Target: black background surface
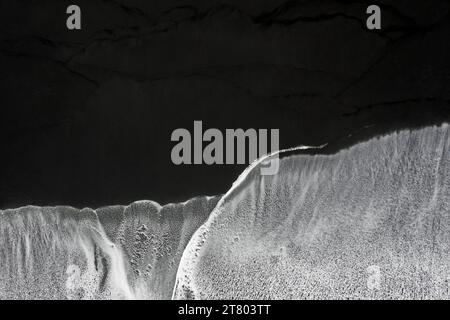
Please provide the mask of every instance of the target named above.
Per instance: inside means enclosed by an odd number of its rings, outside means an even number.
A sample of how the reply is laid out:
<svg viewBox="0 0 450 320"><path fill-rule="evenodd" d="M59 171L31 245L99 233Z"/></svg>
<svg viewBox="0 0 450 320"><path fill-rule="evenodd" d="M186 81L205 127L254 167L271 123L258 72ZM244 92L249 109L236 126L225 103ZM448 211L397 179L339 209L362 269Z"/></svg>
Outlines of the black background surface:
<svg viewBox="0 0 450 320"><path fill-rule="evenodd" d="M193 196L222 194L227 190L245 166L174 166L170 159L170 133L177 128L193 129L193 120L202 120L205 128L279 128L281 148L330 143L332 152L353 142L356 135L360 139L395 129L448 121L450 114L450 1L373 1L382 8L382 31L371 31L366 28L366 9L369 3L363 1L203 0L76 0L1 0L0 5L0 30L1 40L0 63L0 136L2 164L0 168L0 208L8 208L30 204L45 205L101 206L150 199L163 203L186 200ZM66 7L71 4L80 5L82 12L82 31L69 31L66 27Z"/></svg>

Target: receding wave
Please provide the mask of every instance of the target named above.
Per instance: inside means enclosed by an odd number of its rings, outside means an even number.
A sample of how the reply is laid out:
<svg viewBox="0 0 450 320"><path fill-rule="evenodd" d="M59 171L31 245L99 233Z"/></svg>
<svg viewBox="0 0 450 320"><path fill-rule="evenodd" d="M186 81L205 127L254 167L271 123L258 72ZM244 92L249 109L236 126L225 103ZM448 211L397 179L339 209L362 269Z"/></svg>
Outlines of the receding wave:
<svg viewBox="0 0 450 320"><path fill-rule="evenodd" d="M244 173L233 187L219 202L207 222L196 231L186 248L181 260L173 298L217 299L411 299L450 298L450 130L448 125L414 130L405 130L361 143L332 155L293 155L281 158L278 175L262 176L259 169L260 164L256 164Z"/></svg>
<svg viewBox="0 0 450 320"><path fill-rule="evenodd" d="M361 143L333 155L287 155L280 153L280 167L277 176L262 176L259 169L270 157L261 159L245 170L227 194L220 199L216 197L199 197L181 204L160 205L151 201L140 201L127 206L111 206L93 210L68 207L25 207L0 211L0 299L165 299L169 298L224 299L355 299L363 298L400 299L450 298L450 129L448 125L413 130L405 130Z"/></svg>
<svg viewBox="0 0 450 320"><path fill-rule="evenodd" d="M101 208L96 210L86 209L79 210L71 207L37 207L31 206L0 211L0 299L167 299L171 297L178 265L185 246L197 228L204 223L217 202L216 198L200 197L181 204L172 204L162 207L153 201L140 201L127 206L114 206Z"/></svg>

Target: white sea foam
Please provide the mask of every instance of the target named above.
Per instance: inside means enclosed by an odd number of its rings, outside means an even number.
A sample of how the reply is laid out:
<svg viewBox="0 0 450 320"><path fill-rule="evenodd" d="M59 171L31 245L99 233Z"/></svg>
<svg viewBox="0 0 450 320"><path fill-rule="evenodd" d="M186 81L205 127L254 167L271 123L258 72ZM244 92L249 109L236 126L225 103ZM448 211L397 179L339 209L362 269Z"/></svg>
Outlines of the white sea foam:
<svg viewBox="0 0 450 320"><path fill-rule="evenodd" d="M299 299L420 298L450 298L450 254L450 130L448 125L413 130L405 130L359 144L333 155L294 155L280 159L280 171L274 176L260 176L261 160L243 173L231 189L219 202L206 223L196 231L185 250L178 271L173 298L220 299Z"/></svg>
<svg viewBox="0 0 450 320"><path fill-rule="evenodd" d="M140 201L127 206L113 206L101 208L96 210L88 209L79 210L71 207L37 207L31 206L15 209L1 211L0 218L0 299L157 299L170 298L173 288L178 263L186 244L195 230L205 221L218 199L207 197L201 197L179 204L172 204L162 207L153 201Z"/></svg>
<svg viewBox="0 0 450 320"><path fill-rule="evenodd" d="M410 131L403 131L361 143L334 155L293 155L281 158L279 174L272 176L260 176L260 169L272 156L259 159L244 172L223 198L200 197L181 204L160 205L151 201L139 201L130 205L78 210L70 207L29 207L0 211L0 299L135 299L186 298L253 299L276 298L448 298L450 274L450 132L449 125Z"/></svg>

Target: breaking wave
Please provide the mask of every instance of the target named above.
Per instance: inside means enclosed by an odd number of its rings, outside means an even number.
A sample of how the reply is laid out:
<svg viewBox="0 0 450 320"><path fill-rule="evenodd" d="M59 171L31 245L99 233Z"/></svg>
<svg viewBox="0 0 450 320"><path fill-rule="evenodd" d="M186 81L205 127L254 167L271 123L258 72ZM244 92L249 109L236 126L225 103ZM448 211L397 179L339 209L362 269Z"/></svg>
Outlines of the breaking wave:
<svg viewBox="0 0 450 320"><path fill-rule="evenodd" d="M0 300L7 299L169 299L172 293L179 261L186 245L194 232L207 218L217 202L216 198L200 197L181 204L172 204L162 207L153 201L140 201L127 206L114 206L97 209L77 209L69 207L40 207L28 206L23 208L0 211Z"/></svg>
<svg viewBox="0 0 450 320"><path fill-rule="evenodd" d="M332 155L292 155L281 158L279 173L273 176L259 175L261 162L255 164L243 173L233 187L219 202L207 222L196 231L186 248L181 260L173 295L177 299L412 299L450 298L450 130L448 125L413 130L405 130L361 143Z"/></svg>
<svg viewBox="0 0 450 320"><path fill-rule="evenodd" d="M309 155L280 151L279 173L273 176L262 176L259 170L272 156L259 160L244 171L224 197L199 197L181 204L160 205L151 201L140 201L127 206L111 206L93 210L88 208L80 210L70 207L25 207L0 211L0 299L176 299L411 299L450 298L450 129L448 125L413 130L405 130L361 143L332 155Z"/></svg>

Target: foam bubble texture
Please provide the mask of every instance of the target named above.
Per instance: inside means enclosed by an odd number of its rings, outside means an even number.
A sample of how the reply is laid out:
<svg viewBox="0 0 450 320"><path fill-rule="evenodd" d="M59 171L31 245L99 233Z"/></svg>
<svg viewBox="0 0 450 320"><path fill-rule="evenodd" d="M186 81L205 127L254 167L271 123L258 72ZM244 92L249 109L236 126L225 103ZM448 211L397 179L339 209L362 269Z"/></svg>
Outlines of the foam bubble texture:
<svg viewBox="0 0 450 320"><path fill-rule="evenodd" d="M80 210L69 207L26 207L0 211L0 299L169 299L172 293L178 264L186 244L196 229L205 221L217 202L217 198L201 197L182 204L172 204L162 207L153 201L140 201L127 206L112 206L95 210L89 209Z"/></svg>
<svg viewBox="0 0 450 320"><path fill-rule="evenodd" d="M206 223L194 234L183 255L178 272L174 298L221 299L412 299L450 298L450 130L448 125L403 131L355 145L334 155L295 155L281 159L279 173L274 176L261 176L258 165L241 177L238 184L222 198Z"/></svg>

